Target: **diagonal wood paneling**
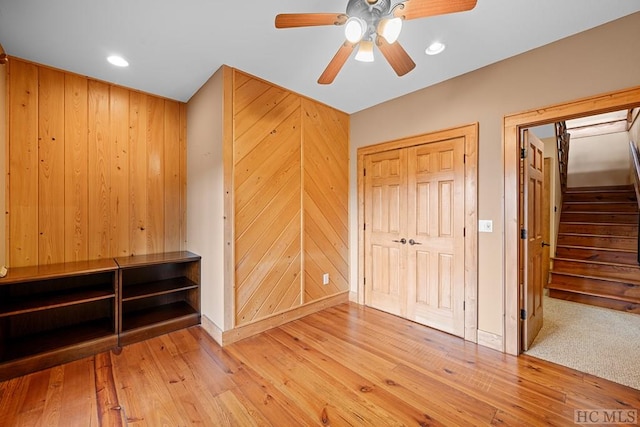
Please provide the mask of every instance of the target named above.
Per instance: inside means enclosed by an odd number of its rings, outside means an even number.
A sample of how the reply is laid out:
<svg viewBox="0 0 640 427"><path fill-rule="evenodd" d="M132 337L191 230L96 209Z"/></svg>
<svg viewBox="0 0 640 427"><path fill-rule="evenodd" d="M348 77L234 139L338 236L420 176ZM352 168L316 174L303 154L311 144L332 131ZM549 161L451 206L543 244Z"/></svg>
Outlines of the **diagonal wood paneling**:
<svg viewBox="0 0 640 427"><path fill-rule="evenodd" d="M300 97L292 93L234 70L233 140L235 215L235 239L236 325L242 325L277 312L292 308L300 304L301 274L301 196L300 105Z"/></svg>
<svg viewBox="0 0 640 427"><path fill-rule="evenodd" d="M323 105L304 99L302 105L304 192L303 202L304 212L304 299L305 303L348 290L348 194L349 122L348 115ZM330 281L328 285L322 285L322 275L329 272Z"/></svg>

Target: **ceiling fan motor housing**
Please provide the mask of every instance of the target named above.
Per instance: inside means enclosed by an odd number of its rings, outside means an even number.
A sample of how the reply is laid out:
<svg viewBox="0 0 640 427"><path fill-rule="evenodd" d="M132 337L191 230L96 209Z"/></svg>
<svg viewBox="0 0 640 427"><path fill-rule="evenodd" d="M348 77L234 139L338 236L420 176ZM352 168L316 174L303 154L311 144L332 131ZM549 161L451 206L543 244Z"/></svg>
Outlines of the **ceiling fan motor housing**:
<svg viewBox="0 0 640 427"><path fill-rule="evenodd" d="M374 33L380 20L391 13L391 0L349 0L346 10L346 14L350 17L357 17L362 19L367 23L368 27L367 35L371 36Z"/></svg>

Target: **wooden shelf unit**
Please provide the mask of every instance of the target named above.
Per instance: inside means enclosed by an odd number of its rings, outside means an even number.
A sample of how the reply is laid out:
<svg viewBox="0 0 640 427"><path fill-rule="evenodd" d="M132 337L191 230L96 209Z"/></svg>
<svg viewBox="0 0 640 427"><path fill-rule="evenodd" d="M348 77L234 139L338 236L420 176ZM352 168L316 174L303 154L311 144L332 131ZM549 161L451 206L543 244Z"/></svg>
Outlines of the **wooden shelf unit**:
<svg viewBox="0 0 640 427"><path fill-rule="evenodd" d="M15 268L10 269L6 277L0 279L0 381L111 349L118 345L118 267L113 259L100 260Z"/></svg>
<svg viewBox="0 0 640 427"><path fill-rule="evenodd" d="M120 314L119 323L119 345L121 346L200 323L200 256L185 251L117 258L115 260L119 267L119 281L121 291L119 297Z"/></svg>

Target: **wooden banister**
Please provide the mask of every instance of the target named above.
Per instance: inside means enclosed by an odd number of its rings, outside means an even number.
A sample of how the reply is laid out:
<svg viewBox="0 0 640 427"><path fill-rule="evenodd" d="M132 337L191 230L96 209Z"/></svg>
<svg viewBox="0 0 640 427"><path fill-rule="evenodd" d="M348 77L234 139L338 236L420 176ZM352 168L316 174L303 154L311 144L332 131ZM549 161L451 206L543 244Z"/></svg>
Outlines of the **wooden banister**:
<svg viewBox="0 0 640 427"><path fill-rule="evenodd" d="M559 174L561 186L561 190L564 195L567 187L568 165L568 161L569 143L570 135L567 131L566 122L556 122L555 124L557 147L558 158Z"/></svg>

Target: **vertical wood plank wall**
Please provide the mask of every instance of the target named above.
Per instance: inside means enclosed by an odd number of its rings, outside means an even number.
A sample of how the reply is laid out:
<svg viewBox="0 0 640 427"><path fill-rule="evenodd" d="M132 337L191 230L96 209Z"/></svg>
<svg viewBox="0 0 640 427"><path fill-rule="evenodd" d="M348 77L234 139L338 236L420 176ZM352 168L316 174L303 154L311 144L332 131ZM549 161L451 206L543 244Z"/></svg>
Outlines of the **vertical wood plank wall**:
<svg viewBox="0 0 640 427"><path fill-rule="evenodd" d="M235 326L241 326L325 297L348 291L348 239L347 232L348 210L348 115L241 72L233 70L233 175L235 242ZM322 285L322 273L330 273L330 285Z"/></svg>
<svg viewBox="0 0 640 427"><path fill-rule="evenodd" d="M186 190L186 104L145 94L17 59L12 57L8 65L8 145L7 206L9 226L6 241L8 264L13 267L160 252L183 249L186 236L185 206Z"/></svg>

